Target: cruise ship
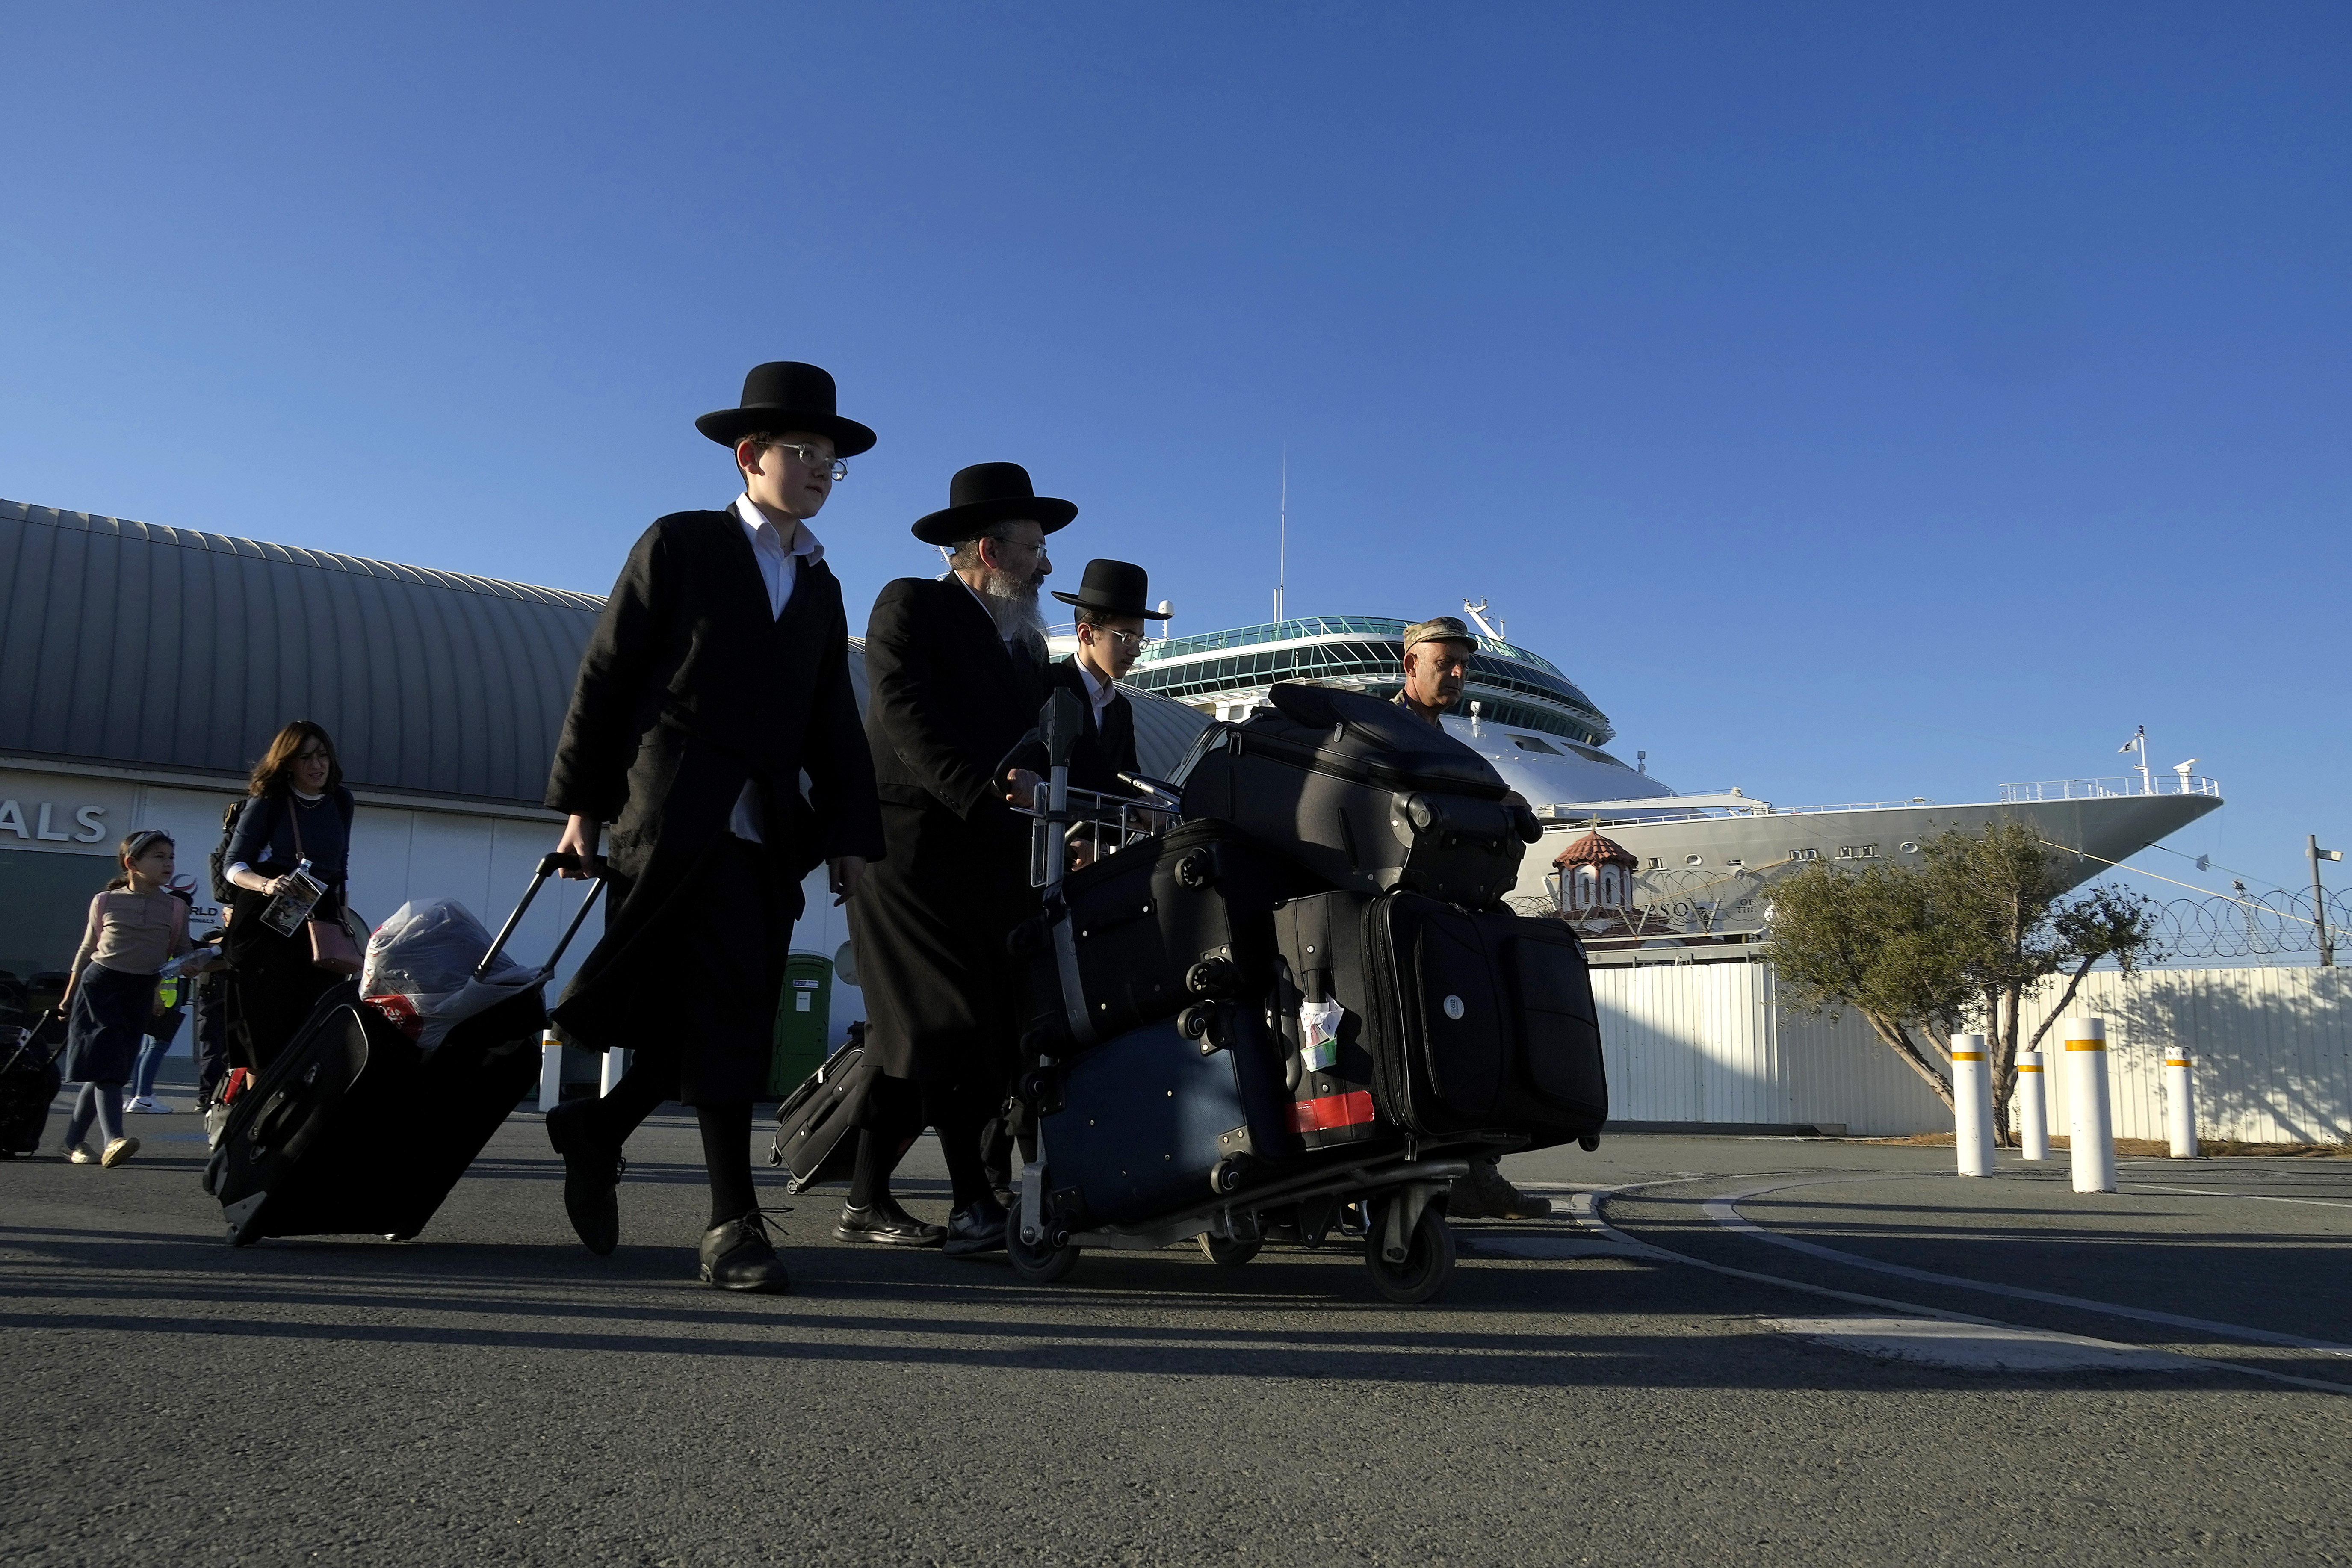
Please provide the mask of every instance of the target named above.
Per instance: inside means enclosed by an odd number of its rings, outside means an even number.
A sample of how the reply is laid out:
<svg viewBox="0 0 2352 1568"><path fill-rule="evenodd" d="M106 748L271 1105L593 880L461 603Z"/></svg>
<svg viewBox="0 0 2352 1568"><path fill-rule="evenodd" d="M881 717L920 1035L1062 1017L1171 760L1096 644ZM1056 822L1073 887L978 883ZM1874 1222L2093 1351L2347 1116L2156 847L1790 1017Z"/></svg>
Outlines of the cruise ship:
<svg viewBox="0 0 2352 1568"><path fill-rule="evenodd" d="M1483 604L1464 605L1481 636L1459 703L1441 721L1448 732L1488 759L1547 823L1545 839L1528 855L1514 900L1529 913L1559 906L1555 859L1571 840L1596 827L1632 857L1636 917L1607 946L1736 944L1761 926L1765 890L1775 875L1815 860L1916 862L1921 842L1937 833L2008 817L2030 819L2046 840L2072 850L2078 881L2087 880L2221 805L2219 784L2181 769L2151 773L2144 764L2125 776L2002 784L1992 799L1945 804L1923 799L1790 808L1735 789L1684 795L1610 749L1615 731L1602 710L1548 658L1507 639ZM1126 681L1134 690L1181 704L1209 720L1238 721L1263 705L1277 681L1310 681L1390 698L1402 688L1402 621L1371 616L1307 616L1160 640L1148 646Z"/></svg>

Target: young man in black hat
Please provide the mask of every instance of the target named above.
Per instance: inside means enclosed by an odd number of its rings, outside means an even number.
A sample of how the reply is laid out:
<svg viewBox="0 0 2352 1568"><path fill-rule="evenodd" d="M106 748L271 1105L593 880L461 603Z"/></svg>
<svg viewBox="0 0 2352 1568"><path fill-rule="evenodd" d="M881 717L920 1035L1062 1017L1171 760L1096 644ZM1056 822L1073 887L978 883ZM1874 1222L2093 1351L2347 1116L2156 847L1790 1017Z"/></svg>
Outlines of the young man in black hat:
<svg viewBox="0 0 2352 1568"><path fill-rule="evenodd" d="M1393 700L1398 706L1433 726L1442 729L1441 718L1460 700L1470 662L1478 644L1463 621L1449 615L1407 626L1402 637L1404 685ZM1522 1194L1499 1173L1499 1154L1472 1159L1469 1175L1454 1182L1448 1204L1449 1215L1464 1218L1535 1218L1550 1214L1550 1200Z"/></svg>
<svg viewBox="0 0 2352 1568"><path fill-rule="evenodd" d="M958 1256L1003 1248L1005 1217L981 1162L981 1131L1007 1097L1020 1027L1019 976L1005 952L1005 935L1036 906L1028 874L1028 823L1010 808L1001 763L1035 722L1047 689L1044 624L1036 595L1052 568L1045 540L1076 515L1072 502L1035 496L1028 473L1015 463L987 463L960 470L950 482L950 506L913 524L919 540L954 551L947 575L892 581L877 597L866 632L867 721L887 852L848 911L868 1011L868 1044L887 1076L870 1105L839 1238L915 1246L939 1244L937 1228L914 1222L888 1196L887 1177L902 1137L927 1123L938 1131L954 1192L944 1249Z"/></svg>
<svg viewBox="0 0 2352 1568"><path fill-rule="evenodd" d="M702 416L696 427L733 452L743 491L728 510L674 513L657 520L636 542L586 648L553 764L546 803L570 818L559 847L590 866L609 824L611 889L604 934L552 1015L566 1037L591 1047L634 1049L634 1064L608 1096L562 1104L547 1117L550 1138L566 1163L565 1209L584 1245L603 1256L618 1241L617 1186L625 1140L656 1105L676 1097L696 1109L711 1189L710 1222L700 1247L700 1278L726 1289L780 1290L789 1287L753 1192L749 1151L752 1100L764 1078L802 879L823 859L837 902L856 895L866 863L883 853L871 761L849 681L842 593L808 524L874 432L836 414L834 380L814 365L777 361L747 374L740 406Z"/></svg>
<svg viewBox="0 0 2352 1568"><path fill-rule="evenodd" d="M1132 793L1118 777L1139 771L1131 705L1115 685L1132 667L1147 640L1145 622L1168 619L1168 613L1147 608L1148 574L1139 566L1107 558L1088 562L1077 594L1055 591L1053 597L1075 607L1078 650L1051 668L1049 683L1068 689L1081 699L1085 728L1071 755L1069 783L1075 787L1111 795Z"/></svg>

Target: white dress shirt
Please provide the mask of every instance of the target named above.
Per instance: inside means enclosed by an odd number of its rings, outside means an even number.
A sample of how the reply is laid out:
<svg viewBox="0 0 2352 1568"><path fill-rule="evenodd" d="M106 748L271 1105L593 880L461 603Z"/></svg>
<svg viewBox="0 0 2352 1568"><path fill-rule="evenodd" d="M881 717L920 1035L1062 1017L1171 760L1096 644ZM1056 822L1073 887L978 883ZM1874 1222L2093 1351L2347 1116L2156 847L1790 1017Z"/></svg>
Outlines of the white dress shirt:
<svg viewBox="0 0 2352 1568"><path fill-rule="evenodd" d="M772 616L780 616L794 592L801 563L823 561L824 549L803 521L798 520L789 543L767 516L746 494L739 497L731 509L745 531L765 585ZM761 804L755 784L748 780L733 809L729 827L732 835L751 842L763 842Z"/></svg>
<svg viewBox="0 0 2352 1568"><path fill-rule="evenodd" d="M1116 682L1101 675L1081 658L1076 664L1085 680L1093 710L1097 733L1102 731L1108 708L1116 695Z"/></svg>

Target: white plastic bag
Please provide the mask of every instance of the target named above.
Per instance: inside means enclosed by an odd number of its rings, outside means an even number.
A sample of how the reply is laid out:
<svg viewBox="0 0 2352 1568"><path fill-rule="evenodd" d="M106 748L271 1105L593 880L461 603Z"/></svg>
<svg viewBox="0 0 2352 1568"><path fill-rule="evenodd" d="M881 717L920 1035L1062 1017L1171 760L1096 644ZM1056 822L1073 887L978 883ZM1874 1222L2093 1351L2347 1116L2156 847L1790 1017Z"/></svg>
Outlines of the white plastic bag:
<svg viewBox="0 0 2352 1568"><path fill-rule="evenodd" d="M475 980L472 972L492 942L489 932L457 900L439 900L404 904L373 932L367 944L361 994L413 1037L424 1051L436 1049L456 1025L542 982L545 973L524 967L501 954L486 977Z"/></svg>

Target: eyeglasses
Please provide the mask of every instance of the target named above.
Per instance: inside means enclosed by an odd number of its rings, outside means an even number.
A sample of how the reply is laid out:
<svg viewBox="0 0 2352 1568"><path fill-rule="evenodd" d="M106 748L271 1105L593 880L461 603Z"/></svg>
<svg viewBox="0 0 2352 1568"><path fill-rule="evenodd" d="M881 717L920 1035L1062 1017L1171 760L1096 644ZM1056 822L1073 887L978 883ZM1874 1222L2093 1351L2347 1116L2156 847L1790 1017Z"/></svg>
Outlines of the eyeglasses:
<svg viewBox="0 0 2352 1568"><path fill-rule="evenodd" d="M771 442L770 447L794 453L805 466L814 471L823 473L836 482L845 479L848 470L845 460L827 456L818 449L808 446L794 443Z"/></svg>
<svg viewBox="0 0 2352 1568"><path fill-rule="evenodd" d="M1143 632L1104 627L1098 629L1119 647L1139 650L1157 639Z"/></svg>

